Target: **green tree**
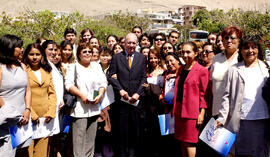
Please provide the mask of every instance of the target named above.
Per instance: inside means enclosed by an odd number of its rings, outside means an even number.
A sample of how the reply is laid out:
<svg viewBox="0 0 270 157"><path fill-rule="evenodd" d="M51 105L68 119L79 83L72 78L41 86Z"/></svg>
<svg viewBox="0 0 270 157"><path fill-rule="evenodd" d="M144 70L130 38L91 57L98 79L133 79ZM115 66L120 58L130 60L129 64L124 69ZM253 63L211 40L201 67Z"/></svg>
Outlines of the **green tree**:
<svg viewBox="0 0 270 157"><path fill-rule="evenodd" d="M147 30L151 22L150 22L148 18L144 17L139 17L137 14L133 13L127 11L127 13L122 13L122 11L120 11L116 13L106 17L105 18L104 20L110 22L114 23L116 26L125 30L131 31L131 29L135 26L141 26L144 31Z"/></svg>
<svg viewBox="0 0 270 157"><path fill-rule="evenodd" d="M58 44L64 39L63 34L67 27L71 27L75 29L78 35L83 28L90 28L94 32L96 37L100 40L101 43L105 43L105 40L108 35L113 34L119 36L123 36L130 31L133 26L137 25L141 26L145 30L149 25L149 21L144 18L128 12L124 14L120 12L111 16L107 16L104 20L96 20L91 17L87 17L82 14L78 12L72 13L68 15L63 15L60 17L56 17L54 13L48 10L38 12L27 10L18 16L14 18L8 15L4 11L0 16L1 21L0 26L0 35L8 34L14 34L20 37L24 40L25 45L34 42L37 38L41 37L45 37L46 39L50 39L55 40Z"/></svg>
<svg viewBox="0 0 270 157"><path fill-rule="evenodd" d="M193 17L193 23L198 29L205 30L211 32L220 32L226 27L231 25L235 25L241 27L245 35L256 35L261 37L262 38L264 37L266 44L269 40L268 36L270 36L270 16L269 12L263 13L262 13L258 11L245 11L238 9L232 9L227 12L223 12L222 10L215 9L217 10L206 11L208 10L201 10L197 11Z"/></svg>

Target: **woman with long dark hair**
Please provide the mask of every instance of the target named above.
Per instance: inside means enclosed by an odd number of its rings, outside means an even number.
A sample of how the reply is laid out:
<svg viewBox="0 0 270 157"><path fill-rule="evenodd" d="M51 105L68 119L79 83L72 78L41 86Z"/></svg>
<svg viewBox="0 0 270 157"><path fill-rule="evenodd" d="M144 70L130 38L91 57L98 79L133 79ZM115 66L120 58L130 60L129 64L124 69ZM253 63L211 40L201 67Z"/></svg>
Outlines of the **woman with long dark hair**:
<svg viewBox="0 0 270 157"><path fill-rule="evenodd" d="M124 50L124 46L123 48L119 43L117 43L113 46L112 53L113 51L113 55L114 55L123 51Z"/></svg>
<svg viewBox="0 0 270 157"><path fill-rule="evenodd" d="M143 144L142 148L145 150L145 155L148 156L153 156L157 155L159 151L157 149L160 138L160 130L158 120L158 114L163 113L160 108L159 97L159 96L162 92L162 90L164 83L164 79L162 75L164 73L165 69L163 69L162 61L161 60L161 56L158 52L154 50L150 50L148 54L147 65L147 71L146 69L147 77L147 83L143 84L145 91L145 95L142 100L143 107L142 110L144 117L143 129L144 133ZM144 50L145 48L150 49L147 47L141 49Z"/></svg>
<svg viewBox="0 0 270 157"><path fill-rule="evenodd" d="M119 42L118 37L115 35L109 35L106 40L107 42L107 47L111 50L112 50L115 44Z"/></svg>
<svg viewBox="0 0 270 157"><path fill-rule="evenodd" d="M139 40L139 44L140 48L147 47L151 47L153 43L152 38L148 35L145 33L144 33L140 36Z"/></svg>
<svg viewBox="0 0 270 157"><path fill-rule="evenodd" d="M178 56L174 53L167 53L165 57L165 61L167 69L167 70L164 71L163 76L163 86L162 91L159 97L160 104L158 107L158 114L172 114L173 112L173 106L175 94L175 82L178 71L181 66L181 64ZM160 136L158 140L162 142L160 143L166 143L166 145L159 146L158 149L160 155L163 156L170 156L174 157L179 155L179 150L177 141L174 138L172 134L168 134L170 135Z"/></svg>
<svg viewBox="0 0 270 157"><path fill-rule="evenodd" d="M0 150L0 156L4 156L13 157L15 156L16 149L13 149L11 145L11 139L9 129L9 127L15 126L16 124L23 125L27 125L30 117L31 107L31 93L26 71L24 65L17 60L22 51L23 41L18 37L14 35L7 34L0 38L0 79L1 83L0 92ZM23 147L24 143L17 147L18 148Z"/></svg>
<svg viewBox="0 0 270 157"><path fill-rule="evenodd" d="M237 156L253 156L260 157L269 156L268 140L269 134L269 112L267 104L263 99L262 94L262 88L269 76L267 65L263 62L264 58L264 54L259 41L256 37L248 36L241 41L239 48L239 63L236 64L229 68L225 81L225 85L223 89L223 93L222 102L217 120L218 126L222 125L233 133L236 133L236 140L234 144L234 149L231 149L231 153Z"/></svg>
<svg viewBox="0 0 270 157"><path fill-rule="evenodd" d="M154 48L157 52L161 53L161 49L162 45L166 42L166 35L163 33L158 33L157 35L156 33L153 39L154 39Z"/></svg>
<svg viewBox="0 0 270 157"><path fill-rule="evenodd" d="M161 47L160 53L162 58L162 61L165 65L165 59L167 53L168 55L169 51L171 53L175 53L175 48L172 43L168 42L164 42L164 43Z"/></svg>
<svg viewBox="0 0 270 157"><path fill-rule="evenodd" d="M56 93L57 99L56 115L54 119L54 129L53 134L55 135L51 137L50 141L51 149L52 147L51 152L53 152L56 154L60 155L60 136L58 135L60 132L60 110L63 108L64 104L63 96L64 94L64 84L63 73L61 63L61 54L60 49L57 48L57 44L54 41L50 40L46 40L42 45L42 49L43 53L45 53L49 63L52 68L52 77Z"/></svg>
<svg viewBox="0 0 270 157"><path fill-rule="evenodd" d="M56 115L56 108L57 102L56 93L54 88L54 84L52 78L52 72L51 74L52 69L47 60L45 52L41 50L40 44L36 43L33 43L28 45L25 51L23 56L23 60L27 67L28 79L30 84L32 96L31 113L31 118L35 125L39 124L41 120L45 122L44 124L49 123ZM49 141L49 137L45 137L41 138L32 140L32 145L28 148L29 156L37 156L46 157L48 153L49 147L48 143Z"/></svg>
<svg viewBox="0 0 270 157"><path fill-rule="evenodd" d="M79 44L80 43L90 43L90 39L94 34L92 30L88 28L86 28L82 30L80 34Z"/></svg>

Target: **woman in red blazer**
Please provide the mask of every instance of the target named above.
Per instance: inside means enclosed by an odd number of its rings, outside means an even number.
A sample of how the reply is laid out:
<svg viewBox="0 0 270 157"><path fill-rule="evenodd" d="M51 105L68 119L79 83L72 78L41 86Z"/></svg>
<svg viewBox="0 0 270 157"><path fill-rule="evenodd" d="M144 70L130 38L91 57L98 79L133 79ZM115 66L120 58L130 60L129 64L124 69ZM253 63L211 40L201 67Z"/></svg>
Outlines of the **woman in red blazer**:
<svg viewBox="0 0 270 157"><path fill-rule="evenodd" d="M175 88L174 105L173 114L175 117L175 138L181 141L181 148L183 157L195 157L196 153L196 149L195 145L198 141L199 130L200 126L203 122L204 118L205 110L207 107L205 99L205 93L208 83L208 70L199 64L196 60L198 53L196 44L192 42L188 42L183 44L183 49L181 55L184 60L187 63L179 69L175 83Z"/></svg>

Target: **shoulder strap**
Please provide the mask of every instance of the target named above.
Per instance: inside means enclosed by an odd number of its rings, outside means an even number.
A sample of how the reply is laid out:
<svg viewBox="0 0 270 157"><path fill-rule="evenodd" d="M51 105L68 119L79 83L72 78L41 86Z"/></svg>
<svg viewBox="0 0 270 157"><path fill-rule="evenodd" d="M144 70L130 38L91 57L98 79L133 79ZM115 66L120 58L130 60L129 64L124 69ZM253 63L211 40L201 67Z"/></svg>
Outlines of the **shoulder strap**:
<svg viewBox="0 0 270 157"><path fill-rule="evenodd" d="M77 78L77 67L75 62L74 76L74 83L77 88L77 80L76 82Z"/></svg>

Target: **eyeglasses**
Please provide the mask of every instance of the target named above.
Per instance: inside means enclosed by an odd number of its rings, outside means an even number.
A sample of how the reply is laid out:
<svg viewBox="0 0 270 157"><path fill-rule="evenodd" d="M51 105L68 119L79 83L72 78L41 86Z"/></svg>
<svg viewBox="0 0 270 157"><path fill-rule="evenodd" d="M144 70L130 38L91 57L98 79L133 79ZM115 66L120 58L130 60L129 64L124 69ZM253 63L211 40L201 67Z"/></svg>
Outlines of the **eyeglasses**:
<svg viewBox="0 0 270 157"><path fill-rule="evenodd" d="M171 47L163 47L164 50L168 50L166 49L170 50L174 48Z"/></svg>
<svg viewBox="0 0 270 157"><path fill-rule="evenodd" d="M206 51L202 51L208 54L213 52L214 51L204 50Z"/></svg>
<svg viewBox="0 0 270 157"><path fill-rule="evenodd" d="M86 50L81 52L85 54L88 53L92 54L92 51L88 51Z"/></svg>
<svg viewBox="0 0 270 157"><path fill-rule="evenodd" d="M165 39L161 38L156 38L155 41L165 41Z"/></svg>
<svg viewBox="0 0 270 157"><path fill-rule="evenodd" d="M224 39L226 40L230 40L228 39L234 40L239 39L235 36L225 36Z"/></svg>

